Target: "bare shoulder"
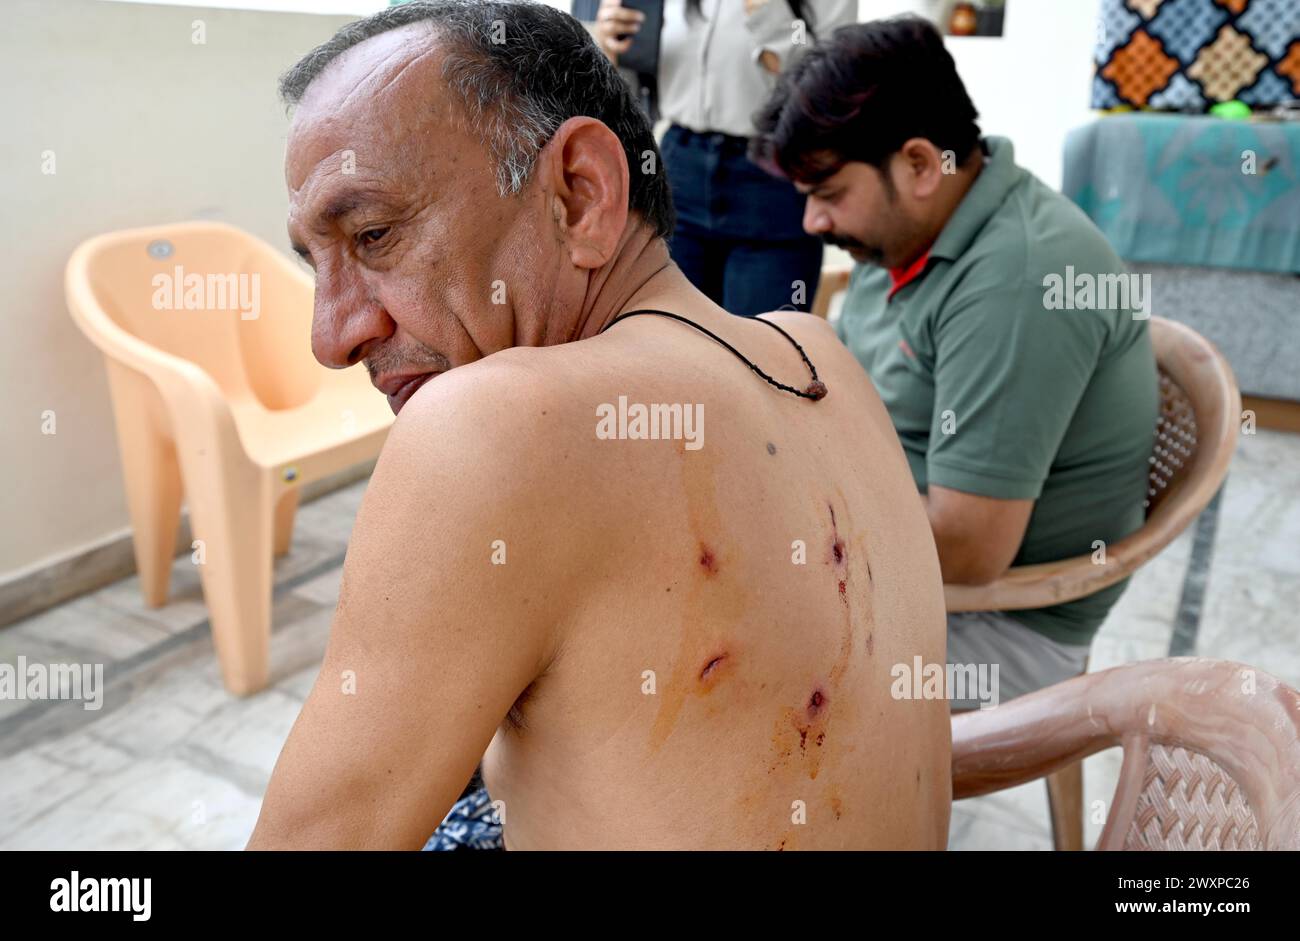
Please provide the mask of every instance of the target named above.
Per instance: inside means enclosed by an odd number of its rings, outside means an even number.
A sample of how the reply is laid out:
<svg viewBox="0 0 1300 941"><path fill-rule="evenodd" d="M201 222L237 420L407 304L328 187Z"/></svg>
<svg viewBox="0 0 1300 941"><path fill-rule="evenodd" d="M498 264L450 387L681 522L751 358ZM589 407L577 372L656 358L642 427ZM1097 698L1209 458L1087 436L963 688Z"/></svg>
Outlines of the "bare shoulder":
<svg viewBox="0 0 1300 941"><path fill-rule="evenodd" d="M775 323L806 347L811 346L822 351L837 354L841 352L847 353L831 325L825 319L803 312L782 310L760 315L761 319Z"/></svg>
<svg viewBox="0 0 1300 941"><path fill-rule="evenodd" d="M589 363L579 361L564 347L509 349L448 372L423 385L402 409L385 446L377 476L421 489L428 500L454 500L467 507L490 503L492 516L530 519L538 529L562 518L566 531L581 535L592 497L600 494L609 475L596 463L603 457L595 445L595 402L601 397Z"/></svg>
<svg viewBox="0 0 1300 941"><path fill-rule="evenodd" d="M778 310L759 315L763 319L768 320L776 323L788 331L796 331L810 336L827 337L838 340L833 327L823 318L799 311L789 310Z"/></svg>
<svg viewBox="0 0 1300 941"><path fill-rule="evenodd" d="M848 381L869 399L878 399L874 386L856 358L840 340L833 326L821 317L797 311L776 311L761 315L762 319L775 323L792 336L804 349L824 379L833 379L841 385Z"/></svg>
<svg viewBox="0 0 1300 941"><path fill-rule="evenodd" d="M556 369L564 366L560 358L533 355L544 351L512 348L442 374L420 388L403 409L393 427L385 450L431 465L457 467L467 471L497 466L509 467L514 480L535 483L553 462L545 459L556 456L573 437L571 414L580 395Z"/></svg>

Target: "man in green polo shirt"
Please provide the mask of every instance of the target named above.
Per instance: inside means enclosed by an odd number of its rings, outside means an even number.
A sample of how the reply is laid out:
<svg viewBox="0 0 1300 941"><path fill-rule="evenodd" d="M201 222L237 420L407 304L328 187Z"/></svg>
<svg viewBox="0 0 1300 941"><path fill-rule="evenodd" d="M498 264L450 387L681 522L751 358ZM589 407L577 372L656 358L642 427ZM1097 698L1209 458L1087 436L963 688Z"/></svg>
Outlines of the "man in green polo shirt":
<svg viewBox="0 0 1300 941"><path fill-rule="evenodd" d="M873 380L891 416L927 508L945 582L983 585L1011 568L1096 553L1140 528L1158 399L1156 369L1147 326L1149 297L1089 220L1068 200L1016 165L1009 140L980 137L976 111L937 32L923 19L907 17L841 28L787 72L760 117L754 157L793 179L808 196L804 227L847 250L856 262L837 331ZM1123 588L1121 584L1075 601L1034 610L949 614L948 662L999 665L1000 699L1010 698L1083 672L1091 639Z"/></svg>

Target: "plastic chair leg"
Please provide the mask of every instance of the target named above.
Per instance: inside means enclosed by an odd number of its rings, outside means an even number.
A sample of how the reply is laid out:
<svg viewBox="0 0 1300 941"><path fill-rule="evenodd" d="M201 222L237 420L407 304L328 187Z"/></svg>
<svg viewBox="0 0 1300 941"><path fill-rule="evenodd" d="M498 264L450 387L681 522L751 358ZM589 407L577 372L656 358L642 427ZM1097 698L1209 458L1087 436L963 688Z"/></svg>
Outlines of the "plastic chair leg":
<svg viewBox="0 0 1300 941"><path fill-rule="evenodd" d="M1083 762L1079 761L1048 776L1046 782L1053 833L1054 848L1059 851L1081 851L1083 847Z"/></svg>
<svg viewBox="0 0 1300 941"><path fill-rule="evenodd" d="M293 530L296 513L299 503L301 488L295 487L286 492L279 500L275 508L274 531L274 555L278 557L288 553L291 547Z"/></svg>
<svg viewBox="0 0 1300 941"><path fill-rule="evenodd" d="M132 524L134 554L144 602L151 607L161 607L167 600L172 562L175 556L182 497L181 476L174 445L160 429L159 414L162 404L148 379L110 360L108 368L129 512Z"/></svg>
<svg viewBox="0 0 1300 941"><path fill-rule="evenodd" d="M269 475L223 456L222 460L193 461L198 478L186 473L187 492L202 498L191 497L190 506L196 539L202 542L201 578L224 684L230 692L243 697L260 691L268 684L272 572L273 524L272 482Z"/></svg>

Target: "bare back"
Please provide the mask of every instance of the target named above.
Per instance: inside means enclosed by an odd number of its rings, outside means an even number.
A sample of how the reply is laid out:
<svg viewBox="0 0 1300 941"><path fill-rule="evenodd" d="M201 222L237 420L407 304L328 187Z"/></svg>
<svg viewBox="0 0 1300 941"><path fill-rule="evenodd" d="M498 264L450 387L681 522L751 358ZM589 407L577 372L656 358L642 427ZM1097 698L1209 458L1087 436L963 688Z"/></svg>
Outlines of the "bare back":
<svg viewBox="0 0 1300 941"><path fill-rule="evenodd" d="M545 456L600 480L591 493L602 560L568 610L556 655L497 731L482 765L490 795L505 804L507 848L730 848L755 849L944 848L950 804L950 722L947 702L891 698L892 666L944 662L944 611L938 563L923 509L889 420L869 380L825 323L803 314L772 314L804 347L830 392L816 403L774 389L713 340L685 325L654 317L636 317L589 341L506 354L537 363L568 390L542 420L556 423L556 455ZM598 405L620 410L624 404L703 406L702 434L694 441L597 437ZM708 311L677 310L716 329L775 378L802 389L808 371L787 340L760 324L707 318ZM535 525L560 529L571 521L548 519L543 508Z"/></svg>

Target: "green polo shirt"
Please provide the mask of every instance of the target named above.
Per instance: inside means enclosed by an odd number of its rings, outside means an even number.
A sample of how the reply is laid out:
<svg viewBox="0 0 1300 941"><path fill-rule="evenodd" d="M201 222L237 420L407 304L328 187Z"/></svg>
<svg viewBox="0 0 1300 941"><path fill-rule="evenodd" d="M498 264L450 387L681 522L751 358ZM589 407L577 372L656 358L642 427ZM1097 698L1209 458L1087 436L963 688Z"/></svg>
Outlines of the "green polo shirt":
<svg viewBox="0 0 1300 941"><path fill-rule="evenodd" d="M1145 317L1129 308L1109 309L1066 286L1065 293L1094 309L1063 309L1044 283L1050 274L1079 287L1082 275L1098 278L1127 271L1101 233L1073 203L1015 164L1012 144L1003 138L987 138L985 166L912 277L895 290L888 270L860 264L852 274L837 331L872 379L889 412L920 490L932 484L994 498L1035 500L1034 508L1014 565L1019 566L1093 554L1095 541L1113 544L1140 528L1158 403L1157 373ZM1078 645L1089 642L1125 585L1121 583L1077 601L1006 614L1055 640Z"/></svg>

